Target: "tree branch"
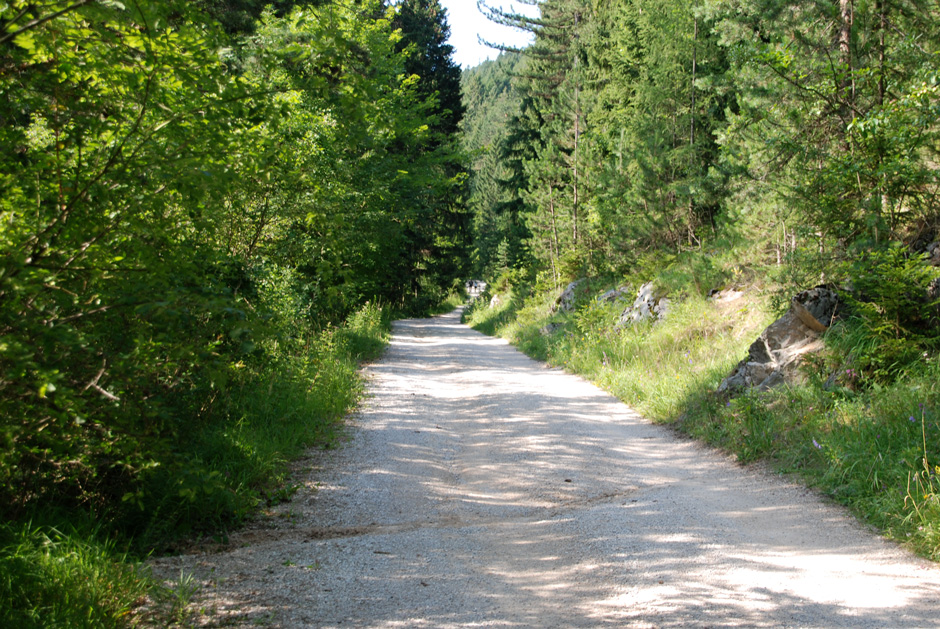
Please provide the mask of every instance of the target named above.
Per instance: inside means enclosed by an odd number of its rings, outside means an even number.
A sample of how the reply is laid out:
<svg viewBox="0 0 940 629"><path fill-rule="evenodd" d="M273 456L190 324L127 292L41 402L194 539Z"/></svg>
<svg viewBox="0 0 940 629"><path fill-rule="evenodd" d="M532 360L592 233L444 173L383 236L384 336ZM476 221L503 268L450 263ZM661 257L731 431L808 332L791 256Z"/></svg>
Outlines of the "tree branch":
<svg viewBox="0 0 940 629"><path fill-rule="evenodd" d="M76 3L59 11L44 17L35 19L29 22L19 29L15 31L8 33L0 38L0 45L1 45L21 34L44 24L76 9L77 9L93 0L78 0Z"/></svg>

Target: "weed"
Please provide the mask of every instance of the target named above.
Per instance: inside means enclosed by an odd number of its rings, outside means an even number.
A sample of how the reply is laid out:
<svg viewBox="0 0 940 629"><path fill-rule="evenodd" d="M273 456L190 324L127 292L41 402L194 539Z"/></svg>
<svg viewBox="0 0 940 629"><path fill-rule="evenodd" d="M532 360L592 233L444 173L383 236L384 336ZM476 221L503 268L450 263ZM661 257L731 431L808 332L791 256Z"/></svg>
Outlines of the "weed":
<svg viewBox="0 0 940 629"><path fill-rule="evenodd" d="M195 596L200 591L200 586L198 582L192 574L181 571L179 577L166 588L167 596L169 603L168 616L176 623L181 625L185 623L189 615L189 607Z"/></svg>

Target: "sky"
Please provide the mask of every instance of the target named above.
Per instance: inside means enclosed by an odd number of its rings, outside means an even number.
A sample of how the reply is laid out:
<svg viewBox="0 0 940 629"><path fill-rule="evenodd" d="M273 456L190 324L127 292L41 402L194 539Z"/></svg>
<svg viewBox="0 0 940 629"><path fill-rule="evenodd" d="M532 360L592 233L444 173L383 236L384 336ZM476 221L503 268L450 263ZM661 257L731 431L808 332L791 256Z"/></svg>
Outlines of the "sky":
<svg viewBox="0 0 940 629"><path fill-rule="evenodd" d="M531 34L490 22L478 9L476 0L441 0L441 5L448 11L448 21L451 31L449 43L455 50L453 57L455 62L463 68L473 67L485 60L495 58L500 53L478 42L478 34L488 41L515 46L523 46L530 42ZM533 8L508 1L490 0L489 5L512 11L528 10L530 14Z"/></svg>

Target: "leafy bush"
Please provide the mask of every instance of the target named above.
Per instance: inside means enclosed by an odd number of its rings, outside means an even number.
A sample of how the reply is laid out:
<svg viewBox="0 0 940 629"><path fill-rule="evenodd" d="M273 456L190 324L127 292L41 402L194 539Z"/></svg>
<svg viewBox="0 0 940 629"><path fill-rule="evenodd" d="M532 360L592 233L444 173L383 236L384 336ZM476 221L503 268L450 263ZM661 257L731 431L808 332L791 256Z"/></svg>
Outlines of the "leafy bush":
<svg viewBox="0 0 940 629"><path fill-rule="evenodd" d="M897 245L886 249L866 252L847 268L847 274L852 283L852 290L843 295L848 304L849 322L832 338L843 354L851 357L852 366L866 377L877 382L888 382L923 360L924 356L940 347L940 329L936 327L940 299L929 299L928 288L933 280L940 276L940 271L926 264L923 256L914 255L905 247Z"/></svg>

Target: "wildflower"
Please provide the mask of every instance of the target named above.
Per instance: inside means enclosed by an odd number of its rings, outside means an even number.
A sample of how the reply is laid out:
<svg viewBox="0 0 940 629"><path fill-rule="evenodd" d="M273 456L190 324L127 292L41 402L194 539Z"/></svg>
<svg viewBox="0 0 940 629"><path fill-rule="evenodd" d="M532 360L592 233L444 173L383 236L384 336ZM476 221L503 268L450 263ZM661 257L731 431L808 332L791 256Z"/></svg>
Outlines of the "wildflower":
<svg viewBox="0 0 940 629"><path fill-rule="evenodd" d="M726 403L726 407L730 408L731 406L731 401L729 401Z"/></svg>
<svg viewBox="0 0 940 629"><path fill-rule="evenodd" d="M916 421L914 417L915 416L911 416L910 415L909 420L911 423L915 423Z"/></svg>
<svg viewBox="0 0 940 629"><path fill-rule="evenodd" d="M813 444L816 449L822 449L822 446L818 443L816 439L814 437L813 442Z"/></svg>

